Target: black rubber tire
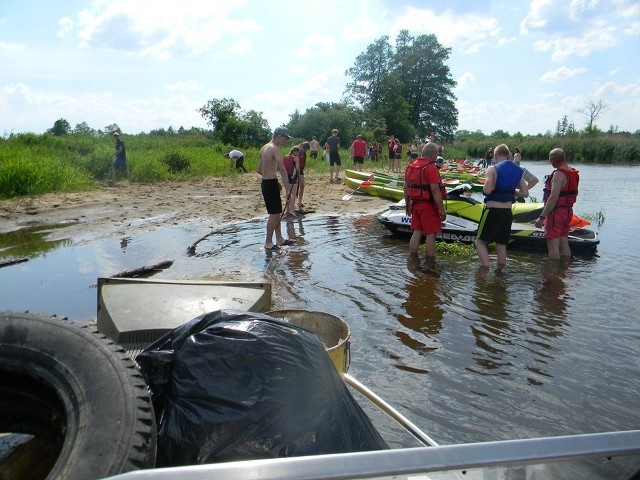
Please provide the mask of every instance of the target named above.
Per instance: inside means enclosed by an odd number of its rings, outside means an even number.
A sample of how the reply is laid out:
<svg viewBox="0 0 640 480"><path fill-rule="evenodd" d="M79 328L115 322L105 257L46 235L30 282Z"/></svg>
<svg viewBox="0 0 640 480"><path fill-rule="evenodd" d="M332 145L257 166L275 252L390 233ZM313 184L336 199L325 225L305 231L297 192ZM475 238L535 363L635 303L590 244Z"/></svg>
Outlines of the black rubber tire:
<svg viewBox="0 0 640 480"><path fill-rule="evenodd" d="M156 422L147 386L137 367L121 348L96 331L95 325L82 326L68 321L25 313L6 313L0 313L0 433L26 433L51 442L59 448L59 454L46 479L80 480L97 479L133 470L155 467L156 454Z"/></svg>

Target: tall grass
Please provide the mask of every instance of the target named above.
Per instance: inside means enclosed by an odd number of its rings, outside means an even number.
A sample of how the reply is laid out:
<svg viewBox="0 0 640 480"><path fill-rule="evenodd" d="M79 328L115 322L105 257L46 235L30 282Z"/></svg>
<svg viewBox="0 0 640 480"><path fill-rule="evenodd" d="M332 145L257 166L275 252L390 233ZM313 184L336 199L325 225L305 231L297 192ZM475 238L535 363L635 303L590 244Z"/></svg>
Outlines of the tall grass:
<svg viewBox="0 0 640 480"><path fill-rule="evenodd" d="M111 134L98 137L86 134L73 134L55 137L49 134L23 133L0 139L0 198L34 195L50 192L80 191L94 188L109 179L115 144ZM145 183L170 180L177 181L211 176L222 177L237 174L223 154L237 147L213 142L206 132L183 134L159 135L151 134L123 135L127 153L127 160L134 182ZM469 139L445 146L444 158L482 158L486 149L505 142L512 148L519 147L526 160L547 159L549 151L556 146L564 147L570 161L607 163L616 162L632 163L640 161L640 142L636 136L612 135L601 135L596 137L578 136L557 138L549 136ZM245 155L245 168L250 171L257 171L259 148L241 149ZM326 173L330 168L320 155L317 160L308 159L306 170ZM351 163L346 147L342 149L343 168L350 168ZM282 148L283 154L287 153L291 145L299 143L304 139L291 139L288 146ZM368 168L378 169L386 165L384 157Z"/></svg>
<svg viewBox="0 0 640 480"><path fill-rule="evenodd" d="M96 188L109 179L116 144L111 136L95 137L84 134L73 134L57 137L48 134L40 135L28 133L15 135L5 139L0 139L0 198L35 195L51 192L81 191ZM127 154L127 162L135 183L150 183L160 181L179 181L210 176L221 177L237 174L224 154L237 147L212 142L204 136L139 134L131 136L123 135ZM251 147L242 150L245 156L244 166L249 171L257 171L259 154L259 148ZM329 171L326 163L320 157L317 161L308 160L307 170ZM283 147L283 154L287 153L289 147ZM345 149L343 157L349 158Z"/></svg>
<svg viewBox="0 0 640 480"><path fill-rule="evenodd" d="M493 137L487 137L480 139L466 139L454 142L454 147L464 150L471 158L482 158L488 148L493 148L501 143L505 143L512 149L519 148L525 160L547 160L549 152L554 148L559 147L564 149L569 162L608 164L631 164L640 162L640 139L639 135L615 134L604 134L593 136L582 134L559 136Z"/></svg>

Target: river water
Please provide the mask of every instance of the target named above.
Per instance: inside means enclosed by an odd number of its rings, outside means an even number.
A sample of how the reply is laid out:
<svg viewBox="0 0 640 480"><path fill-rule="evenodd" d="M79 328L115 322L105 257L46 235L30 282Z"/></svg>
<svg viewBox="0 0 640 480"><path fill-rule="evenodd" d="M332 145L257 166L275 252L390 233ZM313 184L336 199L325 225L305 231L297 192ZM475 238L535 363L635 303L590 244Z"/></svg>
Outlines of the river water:
<svg viewBox="0 0 640 480"><path fill-rule="evenodd" d="M83 323L96 316L96 277L172 259L175 263L156 277L179 279L234 274L267 279L274 284L274 308L300 308L325 311L344 318L352 329L350 373L379 394L441 444L640 429L640 331L638 327L640 250L639 167L576 165L582 174L576 214L601 212L606 222L598 228L601 241L596 255L575 258L563 269L547 262L543 253L509 251L508 265L503 273L479 270L476 255L439 256L435 274L422 271L408 260L408 240L392 238L373 216L318 216L282 224L297 246L269 254L262 249L265 224L263 220L223 226L198 244L195 253L187 254L187 247L210 231L208 227L187 225L124 238L106 239L78 238L52 244L43 239L26 254L31 261L0 269L0 310L55 313ZM23 251L19 247L37 234L3 235L1 257ZM393 446L415 446L390 422L379 427ZM523 164L540 178L551 171L546 161ZM540 184L531 192L539 199L543 196Z"/></svg>

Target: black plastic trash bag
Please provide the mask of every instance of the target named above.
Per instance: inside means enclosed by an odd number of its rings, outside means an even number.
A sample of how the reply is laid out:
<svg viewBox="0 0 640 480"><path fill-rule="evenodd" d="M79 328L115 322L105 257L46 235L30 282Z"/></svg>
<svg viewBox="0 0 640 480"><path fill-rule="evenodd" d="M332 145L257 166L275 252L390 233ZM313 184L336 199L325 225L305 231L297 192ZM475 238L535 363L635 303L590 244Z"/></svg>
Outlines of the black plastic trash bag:
<svg viewBox="0 0 640 480"><path fill-rule="evenodd" d="M150 388L158 422L158 467L177 466L218 462L387 449L386 444L348 390L316 335L296 326L270 316L248 312L222 310L200 316L168 333L136 357Z"/></svg>

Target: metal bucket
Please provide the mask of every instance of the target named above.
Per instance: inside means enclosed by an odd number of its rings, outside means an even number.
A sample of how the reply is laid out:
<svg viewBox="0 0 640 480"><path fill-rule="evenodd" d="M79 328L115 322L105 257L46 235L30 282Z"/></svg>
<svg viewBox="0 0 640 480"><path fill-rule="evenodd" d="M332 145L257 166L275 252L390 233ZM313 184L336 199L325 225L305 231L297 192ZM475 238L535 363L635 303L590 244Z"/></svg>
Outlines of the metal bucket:
<svg viewBox="0 0 640 480"><path fill-rule="evenodd" d="M267 312L267 315L277 318L283 319L293 324L316 334L323 343L328 354L337 370L342 373L346 373L348 369L350 361L350 327L344 320L339 317L324 312L305 310L275 310Z"/></svg>

